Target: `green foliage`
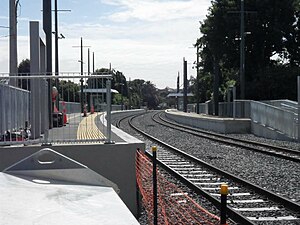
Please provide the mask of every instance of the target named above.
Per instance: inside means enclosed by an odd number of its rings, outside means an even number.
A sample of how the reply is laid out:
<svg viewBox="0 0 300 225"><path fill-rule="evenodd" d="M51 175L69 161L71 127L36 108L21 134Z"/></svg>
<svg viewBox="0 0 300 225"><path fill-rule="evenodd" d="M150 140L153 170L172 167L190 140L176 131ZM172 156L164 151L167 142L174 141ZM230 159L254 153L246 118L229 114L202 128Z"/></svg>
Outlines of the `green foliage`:
<svg viewBox="0 0 300 225"><path fill-rule="evenodd" d="M159 101L158 93L154 84L153 85L150 81L146 81L139 79L137 79L132 81L128 82L129 86L130 94L129 100L133 108L139 108L142 106L146 106L151 109L154 109L158 107Z"/></svg>
<svg viewBox="0 0 300 225"><path fill-rule="evenodd" d="M112 100L113 104L123 104L129 108L139 108L142 106L147 106L153 109L158 106L158 95L155 86L150 81L146 81L138 79L131 81L127 82L125 77L122 72L114 70L110 71L111 70L104 68L95 70L95 75L98 74L112 72L112 81L111 83L112 89L118 90L119 94L113 94ZM102 79L89 79L87 82L89 88L106 88L106 79Z"/></svg>
<svg viewBox="0 0 300 225"><path fill-rule="evenodd" d="M70 81L60 80L59 82L59 86L60 100L63 100L69 102L80 102L80 85Z"/></svg>
<svg viewBox="0 0 300 225"><path fill-rule="evenodd" d="M30 72L30 60L28 59L23 59L19 65L18 68L18 75L21 76L28 76ZM23 89L30 90L30 84L29 80L25 79L19 79L18 82L18 87L22 88Z"/></svg>
<svg viewBox="0 0 300 225"><path fill-rule="evenodd" d="M30 60L28 59L23 59L19 65L18 68L18 73L21 74L25 74L30 73Z"/></svg>
<svg viewBox="0 0 300 225"><path fill-rule="evenodd" d="M290 71L299 66L300 60L300 26L299 13L300 0L289 0L285 1L277 0L247 0L245 3L245 10L252 13L245 13L245 60L246 88L246 97L256 99L281 97L276 93L281 93L280 86L275 83L275 81L288 86L286 87L294 87L293 83L287 83L295 80L296 75L291 75ZM224 95L228 86L235 82L239 86L240 44L240 0L214 0L206 18L201 24L200 30L203 35L197 40L200 50L200 72L201 80L200 84L201 96L202 101L208 98L212 92L213 76L214 72L213 67L214 61L220 65L221 73L220 84L221 95ZM269 85L268 88L272 88L272 91L268 91L268 94L262 91L262 96L255 90L267 83L258 83L268 81ZM291 98L296 98L293 94Z"/></svg>

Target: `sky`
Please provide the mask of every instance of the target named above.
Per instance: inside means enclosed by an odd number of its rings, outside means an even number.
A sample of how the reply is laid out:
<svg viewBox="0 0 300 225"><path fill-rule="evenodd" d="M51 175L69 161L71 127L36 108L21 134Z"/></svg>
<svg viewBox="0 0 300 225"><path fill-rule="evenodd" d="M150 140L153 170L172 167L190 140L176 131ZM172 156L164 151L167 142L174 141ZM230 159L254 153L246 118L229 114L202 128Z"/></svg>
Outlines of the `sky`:
<svg viewBox="0 0 300 225"><path fill-rule="evenodd" d="M183 56L188 62L188 76L195 76L196 71L193 67L193 63L196 59L196 49L192 47L200 35L199 28L199 21L203 21L208 12L211 0L84 0L58 0L58 9L71 10L70 12L58 12L58 31L64 35L66 39L59 39L59 72L80 72L80 49L72 46L79 46L81 36L83 40L83 45L90 46L90 52L95 54L95 68L108 68L110 62L114 69L123 72L127 79L143 79L151 82L159 88L171 87L175 88L179 71L182 84ZM21 0L18 9L18 57L19 63L24 59L29 58L29 21L40 21L42 27L42 0ZM9 61L9 54L8 29L1 26L9 26L8 14L9 10L9 0L0 0L0 69L0 73L8 73ZM84 48L84 71L87 72L87 48ZM53 72L54 70L54 44L53 46ZM53 27L54 31L54 13L53 15ZM54 1L52 0L52 6L54 9Z"/></svg>

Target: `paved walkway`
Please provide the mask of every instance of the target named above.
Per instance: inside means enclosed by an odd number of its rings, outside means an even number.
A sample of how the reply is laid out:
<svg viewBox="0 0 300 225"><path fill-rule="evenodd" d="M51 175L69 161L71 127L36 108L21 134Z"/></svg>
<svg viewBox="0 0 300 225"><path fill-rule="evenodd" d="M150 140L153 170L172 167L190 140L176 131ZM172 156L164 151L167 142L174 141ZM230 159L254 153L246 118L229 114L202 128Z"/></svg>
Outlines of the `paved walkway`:
<svg viewBox="0 0 300 225"><path fill-rule="evenodd" d="M77 138L78 140L95 139L104 139L106 138L102 132L101 132L96 124L97 123L99 124L100 121L96 121L96 117L102 115L102 113L93 113L95 114L91 114L84 118L80 123L78 127L77 134Z"/></svg>
<svg viewBox="0 0 300 225"><path fill-rule="evenodd" d="M99 140L100 143L102 141L107 137L103 134L106 128L101 122L100 118L103 113L98 112L100 113L88 114L87 117L82 117L82 114L78 113L74 114L68 114L68 122L65 126L61 127L56 127L50 130L49 129L49 134L48 138L49 142L60 142L67 141L65 142L87 141L91 140L95 141Z"/></svg>

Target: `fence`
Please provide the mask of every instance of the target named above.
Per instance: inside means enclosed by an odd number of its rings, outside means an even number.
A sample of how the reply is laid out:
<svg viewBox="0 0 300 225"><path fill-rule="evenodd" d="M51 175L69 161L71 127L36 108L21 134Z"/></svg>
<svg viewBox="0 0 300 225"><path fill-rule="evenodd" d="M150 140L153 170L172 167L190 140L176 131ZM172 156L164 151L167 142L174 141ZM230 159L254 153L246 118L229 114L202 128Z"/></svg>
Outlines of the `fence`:
<svg viewBox="0 0 300 225"><path fill-rule="evenodd" d="M11 130L11 128L17 129L25 127L25 122L29 120L29 102L30 92L23 89L10 86L8 84L2 83L0 86L0 107L1 111L0 118L0 134L4 134L6 130Z"/></svg>
<svg viewBox="0 0 300 225"><path fill-rule="evenodd" d="M251 112L250 105L250 101L248 100L235 100L235 102L229 102L231 103L225 102L220 102L219 105L219 115L217 116L226 117L232 117L234 116L233 109L235 106L235 117L238 118L250 118L250 110ZM199 113L210 115L214 115L215 111L213 101L207 101L207 102L199 104ZM188 106L189 112L196 112L196 104L189 104Z"/></svg>
<svg viewBox="0 0 300 225"><path fill-rule="evenodd" d="M170 182L162 175L157 170L158 192L158 224L162 225L189 224L206 224L211 225L216 224L220 224L220 218L206 210L191 198L189 197L188 193L183 192L178 186L171 182ZM148 224L153 225L153 203L152 168L152 163L144 154L137 150L136 159L136 169L137 183L142 197L142 201L143 205L147 212Z"/></svg>
<svg viewBox="0 0 300 225"><path fill-rule="evenodd" d="M6 74L0 74L0 145L22 144L74 142L89 142L93 141L100 142L107 141L110 132L104 128L103 122L104 117L100 120L104 110L110 109L107 105L111 106L110 102L111 98L106 98L111 92L111 88L106 88L107 82L110 83L111 75L107 73L93 75L70 73L65 73L58 76L53 76L53 74L42 75L36 74L18 74L18 76L9 76ZM9 86L10 79L16 80L17 87Z"/></svg>
<svg viewBox="0 0 300 225"><path fill-rule="evenodd" d="M289 138L294 139L299 139L299 134L298 110L298 106L297 102L292 101L288 100L281 100L265 101L261 102L248 100L236 100L233 102L219 102L219 116L224 117L246 118L250 118L254 122L262 125L279 131ZM208 114L213 115L214 111L212 102L200 103L200 113ZM189 106L192 110L196 104L190 104Z"/></svg>

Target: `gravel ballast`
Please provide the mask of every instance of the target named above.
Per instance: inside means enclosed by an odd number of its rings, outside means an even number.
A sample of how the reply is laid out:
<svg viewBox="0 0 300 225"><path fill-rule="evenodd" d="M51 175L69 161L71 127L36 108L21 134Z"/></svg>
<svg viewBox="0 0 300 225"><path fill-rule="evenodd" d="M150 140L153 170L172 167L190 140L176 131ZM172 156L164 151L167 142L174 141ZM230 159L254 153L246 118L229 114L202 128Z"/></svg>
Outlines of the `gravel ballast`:
<svg viewBox="0 0 300 225"><path fill-rule="evenodd" d="M141 129L150 134L168 143L173 146L197 157L211 164L243 178L266 189L279 194L300 204L300 197L299 184L300 180L299 176L300 172L299 163L294 162L255 152L234 147L191 135L171 128L160 125L151 120L152 113L142 115L133 120L133 123ZM269 143L276 145L283 146L299 150L299 144L292 142L284 142L268 140L269 139L258 138L253 135L229 135L231 136ZM128 127L122 127L122 129L141 140L141 136ZM149 149L153 143L147 143L146 149ZM118 117L118 114L114 114L114 118Z"/></svg>

